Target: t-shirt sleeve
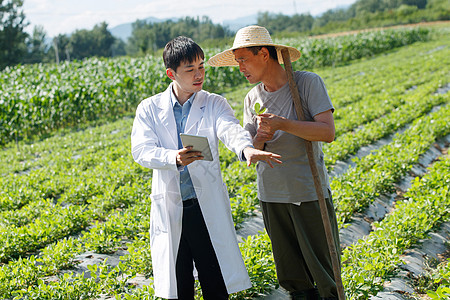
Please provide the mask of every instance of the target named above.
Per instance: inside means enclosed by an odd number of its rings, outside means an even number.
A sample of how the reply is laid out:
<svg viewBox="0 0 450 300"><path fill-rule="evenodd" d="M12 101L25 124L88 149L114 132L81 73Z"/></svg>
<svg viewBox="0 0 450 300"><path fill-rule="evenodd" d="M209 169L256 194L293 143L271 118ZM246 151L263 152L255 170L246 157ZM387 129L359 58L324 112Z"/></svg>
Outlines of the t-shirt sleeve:
<svg viewBox="0 0 450 300"><path fill-rule="evenodd" d="M299 83L301 76L297 76L297 83L302 87L300 91L300 95L304 94L303 95L304 99L303 100L307 107L307 110L311 119L318 114L330 110L334 113L334 108L331 101L326 88L324 82L320 76L314 73L308 72L304 75L303 80L304 84L302 85Z"/></svg>

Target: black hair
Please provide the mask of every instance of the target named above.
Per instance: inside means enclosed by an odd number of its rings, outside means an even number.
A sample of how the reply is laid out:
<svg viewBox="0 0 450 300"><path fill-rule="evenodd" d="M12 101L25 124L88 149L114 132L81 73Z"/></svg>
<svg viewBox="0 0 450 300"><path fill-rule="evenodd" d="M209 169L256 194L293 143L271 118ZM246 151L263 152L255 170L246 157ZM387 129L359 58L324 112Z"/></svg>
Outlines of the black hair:
<svg viewBox="0 0 450 300"><path fill-rule="evenodd" d="M276 49L275 46L253 46L251 47L247 47L247 49L251 51L254 55L257 55L260 50L264 47L268 50L270 57L275 60L278 61L278 54Z"/></svg>
<svg viewBox="0 0 450 300"><path fill-rule="evenodd" d="M180 36L173 39L167 43L164 49L163 54L163 58L166 69L170 68L175 71L179 67L182 62L187 62L191 63L198 58L204 59L204 53L200 46L197 44L190 38L184 36Z"/></svg>

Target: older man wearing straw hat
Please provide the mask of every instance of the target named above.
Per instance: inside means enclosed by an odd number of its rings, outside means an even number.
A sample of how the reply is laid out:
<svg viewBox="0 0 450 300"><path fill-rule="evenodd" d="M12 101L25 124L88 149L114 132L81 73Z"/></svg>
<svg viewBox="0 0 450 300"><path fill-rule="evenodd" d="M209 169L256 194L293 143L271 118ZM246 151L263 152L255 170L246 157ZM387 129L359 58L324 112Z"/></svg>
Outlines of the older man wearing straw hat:
<svg viewBox="0 0 450 300"><path fill-rule="evenodd" d="M328 177L324 162L321 142L333 142L335 132L333 116L334 109L322 79L316 74L304 71L297 71L293 76L300 96L305 120L301 121L297 116L288 82L288 76L281 64L283 60L280 54L283 49L287 49L292 61L299 59L301 54L297 49L273 43L269 33L264 27L250 26L240 29L236 34L233 47L210 58L208 62L211 66L237 66L250 83L257 85L249 91L244 100L244 126L252 135L255 148L280 154L284 159L284 163L271 168L266 163L258 163L257 168L258 195L263 214L266 229L271 239L278 279L281 286L291 293L292 299L333 299L338 297L336 282L333 273L332 261L322 220L318 196L305 147L306 141L311 141L313 154L321 184L318 189L326 196L325 200L331 227L331 242L339 250L339 239L338 230ZM254 107L266 109L265 113L258 112Z"/></svg>

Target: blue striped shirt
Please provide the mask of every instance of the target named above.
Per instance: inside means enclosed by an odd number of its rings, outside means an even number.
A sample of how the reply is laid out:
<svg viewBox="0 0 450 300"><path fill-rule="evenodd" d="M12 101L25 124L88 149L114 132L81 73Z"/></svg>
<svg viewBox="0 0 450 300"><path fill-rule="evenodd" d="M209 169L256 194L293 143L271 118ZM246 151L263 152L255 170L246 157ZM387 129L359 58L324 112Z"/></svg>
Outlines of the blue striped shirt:
<svg viewBox="0 0 450 300"><path fill-rule="evenodd" d="M178 101L175 95L171 89L171 99L173 107L173 111L176 123L177 129L178 145L178 149L182 149L183 147L180 136L180 133L184 133L186 122L193 102L196 95L195 92L182 106ZM181 196L183 201L189 199L197 197L193 185L189 172L188 167L186 166L181 169L180 176L180 186Z"/></svg>

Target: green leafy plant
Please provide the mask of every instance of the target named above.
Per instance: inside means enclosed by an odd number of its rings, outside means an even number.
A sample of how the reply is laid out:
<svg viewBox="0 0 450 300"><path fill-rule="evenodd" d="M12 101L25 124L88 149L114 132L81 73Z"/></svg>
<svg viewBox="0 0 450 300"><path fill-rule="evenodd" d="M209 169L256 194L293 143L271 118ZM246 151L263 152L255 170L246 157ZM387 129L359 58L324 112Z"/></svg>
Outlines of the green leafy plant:
<svg viewBox="0 0 450 300"><path fill-rule="evenodd" d="M267 110L266 109L265 107L260 107L262 106L258 103L255 103L254 108L256 114L258 115L263 113Z"/></svg>

